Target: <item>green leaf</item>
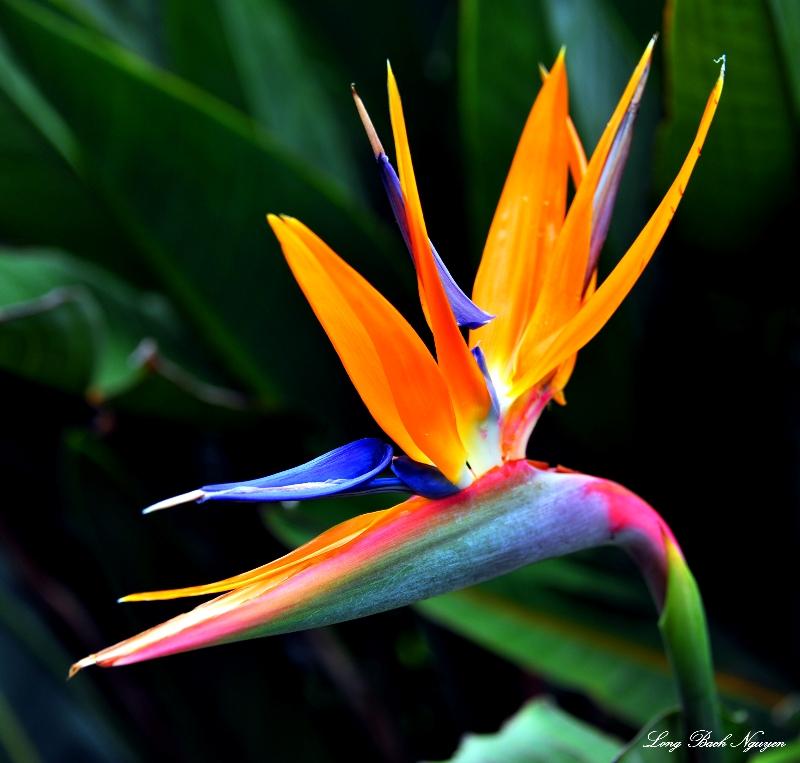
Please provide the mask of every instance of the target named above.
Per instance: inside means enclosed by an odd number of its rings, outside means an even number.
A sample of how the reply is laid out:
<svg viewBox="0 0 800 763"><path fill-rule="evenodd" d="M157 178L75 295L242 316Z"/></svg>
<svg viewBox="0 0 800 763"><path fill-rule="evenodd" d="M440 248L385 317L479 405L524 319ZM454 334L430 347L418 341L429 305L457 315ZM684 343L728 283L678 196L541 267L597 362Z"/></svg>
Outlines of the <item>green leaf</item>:
<svg viewBox="0 0 800 763"><path fill-rule="evenodd" d="M614 610L604 595L602 578L594 578L586 571L587 584L582 595L559 590L558 576L574 562L559 559L530 566L480 586L418 603L417 608L429 618L524 668L533 671L558 685L586 693L596 702L611 712L637 725L677 701L668 666L657 640L654 615L634 617Z"/></svg>
<svg viewBox="0 0 800 763"><path fill-rule="evenodd" d="M620 743L612 738L564 712L548 700L539 699L525 704L496 734L476 735L466 735L455 754L447 763L491 763L496 760L505 763L607 763L619 751Z"/></svg>
<svg viewBox="0 0 800 763"><path fill-rule="evenodd" d="M703 151L702 159L689 185L676 221L687 240L699 240L723 253L728 247L743 248L752 243L752 234L763 229L763 220L779 214L786 193L792 189L797 152L796 131L785 84L783 69L767 5L759 0L744 0L734 3L718 3L711 0L675 0L671 7L664 43L667 67L669 121L665 127L658 157L659 178L664 187L672 180L686 154L717 75L718 65L713 61L723 54L727 56L727 76L719 108Z"/></svg>
<svg viewBox="0 0 800 763"><path fill-rule="evenodd" d="M86 393L92 401L103 401L171 416L189 416L219 408L234 412L245 407L242 396L200 378L194 369L208 373L200 357L192 351L188 333L167 301L158 295L136 291L101 269L54 250L0 250L0 366L15 373L72 392Z"/></svg>
<svg viewBox="0 0 800 763"><path fill-rule="evenodd" d="M327 175L329 180L351 195L360 198L361 190L352 150L353 141L343 131L343 117L349 117L348 126L356 127L355 117L347 87L349 81L313 34L314 28L291 5L273 0L175 0L160 4L150 0L123 3L106 0L41 0L44 4L160 66L165 67L253 117L286 148ZM362 138L354 128L352 136Z"/></svg>
<svg viewBox="0 0 800 763"><path fill-rule="evenodd" d="M602 0L516 1L500 4L482 0L469 0L461 5L459 32L460 64L460 101L467 165L471 172L470 181L476 236L484 239L523 125L540 87L539 63L549 66L559 48L565 44L569 77L571 113L588 152L594 146L648 40L637 40L626 27L614 5ZM646 141L635 139L618 204L627 211L611 229L611 243L617 248L632 239L644 217L644 189L649 178ZM636 130L646 135L653 131L656 119L655 98L645 98Z"/></svg>
<svg viewBox="0 0 800 763"><path fill-rule="evenodd" d="M244 112L248 113L248 103L229 38L223 25L222 10L215 0L198 0L194 3L188 3L183 0L170 0L164 3L164 29L169 51L169 69L187 80L197 85L216 97Z"/></svg>
<svg viewBox="0 0 800 763"><path fill-rule="evenodd" d="M48 102L16 60L4 37L0 33L0 194L4 202L0 206L0 231L5 242L23 242L27 244L60 246L95 260L105 257L111 250L118 254L118 270L126 274L137 272L119 228L102 205L81 180L82 151L70 129Z"/></svg>
<svg viewBox="0 0 800 763"><path fill-rule="evenodd" d="M23 0L4 0L0 4L0 19L17 53L83 146L92 180L111 205L154 272L202 331L236 376L274 406L288 405L332 414L341 393L329 380L342 374L324 337L291 278L264 219L265 211L290 212L309 223L336 248L349 241L345 254L369 279L407 263L376 226L316 172L287 153L276 139L232 108L91 33ZM308 358L314 358L314 373L308 373Z"/></svg>
<svg viewBox="0 0 800 763"><path fill-rule="evenodd" d="M482 245L526 116L540 87L538 64L552 61L555 51L548 33L545 10L542 3L525 0L510 0L501 5L483 0L466 0L460 4L459 33L459 99L468 178L474 236Z"/></svg>
<svg viewBox="0 0 800 763"><path fill-rule="evenodd" d="M686 757L680 757L685 750L686 744L682 731L680 711L676 710L669 710L645 725L629 744L622 750L618 757L614 758L614 763L664 763L684 760ZM675 747L676 742L680 745Z"/></svg>
<svg viewBox="0 0 800 763"><path fill-rule="evenodd" d="M169 41L176 72L246 111L274 136L287 149L314 166L351 195L360 196L356 162L342 124L343 113L349 117L353 135L359 138L345 75L336 73L336 64L325 56L291 4L268 0L201 0L171 0L165 7Z"/></svg>
<svg viewBox="0 0 800 763"><path fill-rule="evenodd" d="M800 117L800 4L791 0L769 0L769 7L772 13L773 24L784 60L784 69L791 91L796 117Z"/></svg>
<svg viewBox="0 0 800 763"><path fill-rule="evenodd" d="M755 758L760 763L792 763L800 758L800 739L787 743L785 747L781 748L770 749L758 754Z"/></svg>
<svg viewBox="0 0 800 763"><path fill-rule="evenodd" d="M157 63L161 63L163 57L161 33L159 34L161 23L161 0L36 0L41 4L117 42L127 48Z"/></svg>
<svg viewBox="0 0 800 763"><path fill-rule="evenodd" d="M637 725L677 703L671 671L656 632L655 612L631 606L635 599L630 587L641 590L633 568L629 572L627 597L608 584L615 578L598 572L591 555L580 555L567 559L558 559L527 567L478 587L417 603L417 608L429 617L498 654L561 685L584 692L609 711ZM755 718L764 719L783 695L753 682L721 671L716 678L723 697L734 707L748 708ZM739 652L729 649L725 664L743 668ZM569 581L582 573L585 581L580 590ZM589 566L578 572L570 567L590 562ZM625 585L625 581L617 579L616 586Z"/></svg>

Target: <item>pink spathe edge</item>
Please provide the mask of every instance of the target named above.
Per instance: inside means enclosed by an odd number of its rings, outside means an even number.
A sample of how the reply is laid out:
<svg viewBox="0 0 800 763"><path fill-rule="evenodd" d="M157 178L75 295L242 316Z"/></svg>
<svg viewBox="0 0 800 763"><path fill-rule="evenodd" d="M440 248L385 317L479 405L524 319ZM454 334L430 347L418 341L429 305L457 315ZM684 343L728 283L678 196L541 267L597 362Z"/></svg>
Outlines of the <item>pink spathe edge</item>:
<svg viewBox="0 0 800 763"><path fill-rule="evenodd" d="M607 480L599 480L586 485L587 493L601 494L607 504L613 541L625 549L634 559L640 568L659 607L663 605L665 595L669 561L667 545L672 545L682 559L683 554L671 529L656 511L635 494L618 484Z"/></svg>

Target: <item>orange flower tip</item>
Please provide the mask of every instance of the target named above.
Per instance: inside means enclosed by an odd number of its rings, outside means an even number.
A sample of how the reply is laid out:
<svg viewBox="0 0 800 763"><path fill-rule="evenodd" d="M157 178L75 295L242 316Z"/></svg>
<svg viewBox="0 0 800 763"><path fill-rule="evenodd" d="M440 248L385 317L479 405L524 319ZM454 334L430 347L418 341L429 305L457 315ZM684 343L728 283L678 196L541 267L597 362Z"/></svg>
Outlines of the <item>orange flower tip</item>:
<svg viewBox="0 0 800 763"><path fill-rule="evenodd" d="M550 71L547 66L541 62L538 63L538 68L541 79L543 83L549 75ZM555 62L554 66L563 61L565 57L566 53L566 47L564 44L560 49Z"/></svg>
<svg viewBox="0 0 800 763"><path fill-rule="evenodd" d="M354 83L351 83L351 91L356 107L358 113L365 130L374 154L376 158L386 154L372 122L362 100L358 94Z"/></svg>
<svg viewBox="0 0 800 763"><path fill-rule="evenodd" d="M163 500L143 509L142 514L148 514L165 509L191 502L197 501L205 497L205 491L197 489L171 498Z"/></svg>
<svg viewBox="0 0 800 763"><path fill-rule="evenodd" d="M640 65L644 64L644 68L640 76L640 79L645 79L649 73L653 50L658 38L658 33L654 33L647 45L643 54L640 60Z"/></svg>
<svg viewBox="0 0 800 763"><path fill-rule="evenodd" d="M115 603L122 604L134 602L138 602L152 600L147 597L147 594L130 594L119 597Z"/></svg>
<svg viewBox="0 0 800 763"><path fill-rule="evenodd" d="M122 596L117 599L116 603L120 604L155 601L172 597L155 595L148 593L135 593Z"/></svg>
<svg viewBox="0 0 800 763"><path fill-rule="evenodd" d="M285 214L270 214L267 215L267 221L277 238L282 242L281 233L290 225L301 225L297 219Z"/></svg>
<svg viewBox="0 0 800 763"><path fill-rule="evenodd" d="M96 664L96 658L93 654L86 657L75 663L69 668L68 675L68 679L72 679L78 673L85 668L93 666Z"/></svg>

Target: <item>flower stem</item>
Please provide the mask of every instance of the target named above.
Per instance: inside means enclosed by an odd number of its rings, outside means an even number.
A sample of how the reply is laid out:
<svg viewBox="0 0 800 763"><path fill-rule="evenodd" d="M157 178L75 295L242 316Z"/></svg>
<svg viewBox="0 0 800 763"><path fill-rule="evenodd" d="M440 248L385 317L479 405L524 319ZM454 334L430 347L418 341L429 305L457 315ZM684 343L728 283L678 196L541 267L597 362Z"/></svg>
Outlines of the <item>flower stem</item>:
<svg viewBox="0 0 800 763"><path fill-rule="evenodd" d="M676 679L683 712L686 736L700 729L711 731L712 739L720 739L721 726L719 702L715 684L712 660L703 603L696 583L678 547L670 540L666 540L668 575L666 596L659 620L659 626L668 656ZM721 759L721 751L714 748L691 748L697 753L696 760L711 761Z"/></svg>
<svg viewBox="0 0 800 763"><path fill-rule="evenodd" d="M660 612L659 626L667 655L674 674L683 714L685 744L693 732L703 730L711 732L711 740L721 740L720 711L704 609L698 587L669 528L653 508L629 491L612 483L603 482L603 490L609 502L609 512L614 542L624 548L635 560L644 574ZM721 750L714 747L688 747L689 760L707 762L721 760Z"/></svg>

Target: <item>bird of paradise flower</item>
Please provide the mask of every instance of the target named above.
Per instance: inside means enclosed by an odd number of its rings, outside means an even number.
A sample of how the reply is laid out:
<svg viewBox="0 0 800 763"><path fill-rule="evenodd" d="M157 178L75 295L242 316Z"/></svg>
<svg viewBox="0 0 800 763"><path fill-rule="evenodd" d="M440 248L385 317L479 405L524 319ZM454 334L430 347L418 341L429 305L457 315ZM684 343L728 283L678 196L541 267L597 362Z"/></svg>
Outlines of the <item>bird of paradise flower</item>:
<svg viewBox="0 0 800 763"><path fill-rule="evenodd" d="M255 570L207 585L129 595L122 602L221 594L190 611L77 662L69 674L91 665L122 665L226 642L326 625L375 613L476 583L539 560L607 543L622 544L641 566L662 614L662 627L688 715L713 725L716 713L702 608L674 536L661 518L639 498L613 482L526 460L526 445L536 422L549 400L561 402L579 350L603 327L633 286L664 235L698 159L724 85L724 60L686 159L658 207L616 267L599 285L597 268L651 61L655 37L644 51L589 161L569 116L567 77L563 50L549 72L542 70L543 83L525 125L489 231L471 299L458 288L428 237L417 188L400 97L394 75L388 68L389 105L399 177L390 163L361 99L352 91L395 216L415 267L422 308L435 345L435 356L397 310L304 224L289 216L267 216L287 262L371 415L404 455L377 439L365 438L325 454L304 465L260 479L207 486L149 507L153 511L192 501L268 502L391 491L413 494L401 505L349 519L286 555ZM568 178L575 192L568 205Z"/></svg>

